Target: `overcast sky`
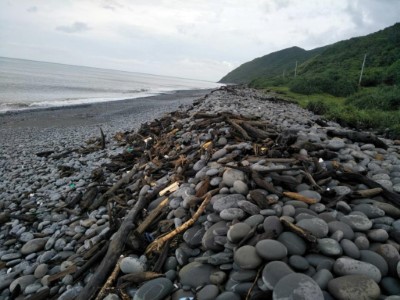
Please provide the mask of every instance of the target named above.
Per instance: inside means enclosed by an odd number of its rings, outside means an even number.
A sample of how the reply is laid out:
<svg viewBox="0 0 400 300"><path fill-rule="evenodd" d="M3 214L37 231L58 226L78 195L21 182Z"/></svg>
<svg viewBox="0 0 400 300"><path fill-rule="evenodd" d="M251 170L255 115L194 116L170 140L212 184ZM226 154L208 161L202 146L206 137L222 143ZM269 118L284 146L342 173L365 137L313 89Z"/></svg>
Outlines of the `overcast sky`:
<svg viewBox="0 0 400 300"><path fill-rule="evenodd" d="M0 56L73 64L216 81L234 68L245 62L274 51L293 46L310 49L353 37L368 34L392 25L400 20L400 0L133 0L0 0Z"/></svg>

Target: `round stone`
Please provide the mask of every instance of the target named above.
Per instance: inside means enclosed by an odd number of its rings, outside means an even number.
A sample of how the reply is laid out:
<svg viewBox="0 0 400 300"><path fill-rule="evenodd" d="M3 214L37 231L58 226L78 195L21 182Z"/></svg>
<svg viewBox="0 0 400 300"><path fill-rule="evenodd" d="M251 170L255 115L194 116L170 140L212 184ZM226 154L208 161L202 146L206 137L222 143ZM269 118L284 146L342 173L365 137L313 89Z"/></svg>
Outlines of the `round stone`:
<svg viewBox="0 0 400 300"><path fill-rule="evenodd" d="M240 180L236 180L233 184L233 188L235 192L240 194L247 195L249 190L247 184Z"/></svg>
<svg viewBox="0 0 400 300"><path fill-rule="evenodd" d="M353 230L358 231L366 231L372 228L373 223L365 216L361 215L347 215L343 217L339 220L349 225Z"/></svg>
<svg viewBox="0 0 400 300"><path fill-rule="evenodd" d="M233 186L235 181L239 180L241 181L245 181L245 173L242 171L235 169L228 168L223 174L223 183L228 186L231 187Z"/></svg>
<svg viewBox="0 0 400 300"><path fill-rule="evenodd" d="M258 255L255 247L249 245L245 245L237 249L234 255L234 260L237 265L241 268L244 269L255 269L262 263L262 259Z"/></svg>
<svg viewBox="0 0 400 300"><path fill-rule="evenodd" d="M366 237L362 236L358 236L354 241L355 245L361 250L365 250L369 249L369 241Z"/></svg>
<svg viewBox="0 0 400 300"><path fill-rule="evenodd" d="M369 239L373 242L386 242L386 241L389 237L389 236L386 230L380 229L374 229L369 231L368 231L367 235Z"/></svg>
<svg viewBox="0 0 400 300"><path fill-rule="evenodd" d="M333 138L331 141L330 139L327 145L327 148L331 150L337 151L345 147L345 144L343 140L338 138Z"/></svg>
<svg viewBox="0 0 400 300"><path fill-rule="evenodd" d="M353 241L347 239L343 239L340 243L341 246L343 250L344 254L350 257L355 259L359 259L360 257L360 251L356 245L356 244L352 242Z"/></svg>
<svg viewBox="0 0 400 300"><path fill-rule="evenodd" d="M141 273L145 271L145 267L141 261L137 258L131 257L126 257L124 258L123 258L120 264L120 268L122 272L126 274L130 274Z"/></svg>
<svg viewBox="0 0 400 300"><path fill-rule="evenodd" d="M223 246L219 245L215 243L214 235L214 231L220 229L226 230L226 222L224 221L220 221L211 226L205 233L203 236L202 241L202 245L206 250L219 251L223 250Z"/></svg>
<svg viewBox="0 0 400 300"><path fill-rule="evenodd" d="M272 261L274 262L269 262L264 268L262 274L262 279L265 285L268 289L273 290L278 281L289 274L291 274L295 272L285 263L281 261Z"/></svg>
<svg viewBox="0 0 400 300"><path fill-rule="evenodd" d="M347 275L365 275L373 279L375 282L379 283L382 277L379 269L375 266L369 263L361 261L346 257L343 257L336 260L334 264L333 269L335 273L342 276Z"/></svg>
<svg viewBox="0 0 400 300"><path fill-rule="evenodd" d="M276 216L268 216L270 217L266 217L264 221L263 226L265 233L272 238L273 237L279 236L283 231L283 227L278 217Z"/></svg>
<svg viewBox="0 0 400 300"><path fill-rule="evenodd" d="M280 234L277 240L281 242L282 244L286 246L289 255L299 255L301 256L305 254L307 247L307 245L303 239L302 239L297 235L291 232L282 232L284 233Z"/></svg>
<svg viewBox="0 0 400 300"><path fill-rule="evenodd" d="M258 214L257 215L253 215L244 220L244 224L245 223L251 226L251 227L255 227L260 224L263 223L264 219L264 217L262 215Z"/></svg>
<svg viewBox="0 0 400 300"><path fill-rule="evenodd" d="M241 201L242 200L246 200L244 196L241 194L228 194L230 195L226 195L219 198L213 203L213 208L215 212L220 212L224 210L224 209L233 208L237 208L238 206L237 202Z"/></svg>
<svg viewBox="0 0 400 300"><path fill-rule="evenodd" d="M323 300L324 298L321 288L318 285L312 278L306 275L299 273L294 273L285 276L277 283L273 291L273 300L295 299L299 300L303 299L306 300L310 299L317 300Z"/></svg>
<svg viewBox="0 0 400 300"><path fill-rule="evenodd" d="M237 294L233 292L224 292L217 296L216 300L241 300L241 297Z"/></svg>
<svg viewBox="0 0 400 300"><path fill-rule="evenodd" d="M388 295L398 295L399 299L400 297L400 280L396 278L392 277L386 277L381 279L380 285L383 289L384 293Z"/></svg>
<svg viewBox="0 0 400 300"><path fill-rule="evenodd" d="M318 240L318 248L321 252L322 254L330 256L337 256L342 254L342 249L338 242L336 240L329 238L323 238Z"/></svg>
<svg viewBox="0 0 400 300"><path fill-rule="evenodd" d="M136 300L160 300L164 299L171 293L174 288L173 284L169 279L165 278L157 278L148 281L141 286L137 291L133 299Z"/></svg>
<svg viewBox="0 0 400 300"><path fill-rule="evenodd" d="M308 262L304 257L297 255L292 255L289 259L289 265L295 269L298 270L303 271L307 270L310 266Z"/></svg>
<svg viewBox="0 0 400 300"><path fill-rule="evenodd" d="M400 260L400 256L399 252L393 245L389 244L382 244L384 245L380 245L376 250L376 254L377 253L383 257L387 263L389 268L389 274L394 276L397 272L397 265Z"/></svg>
<svg viewBox="0 0 400 300"><path fill-rule="evenodd" d="M385 215L385 212L381 209L374 205L363 203L364 204L359 204L354 207L353 206L353 211L359 211L363 213L369 218L374 218L381 217Z"/></svg>
<svg viewBox="0 0 400 300"><path fill-rule="evenodd" d="M255 247L258 255L262 258L269 261L274 260L278 260L282 259L287 256L287 249L285 245L278 241L269 239L265 239L258 242Z"/></svg>
<svg viewBox="0 0 400 300"><path fill-rule="evenodd" d="M182 267L182 268L179 272L180 283L194 288L210 283L210 275L215 271L214 267L208 264L202 264L198 262L192 262Z"/></svg>
<svg viewBox="0 0 400 300"><path fill-rule="evenodd" d="M370 250L360 250L360 260L371 264L376 266L380 271L382 276L386 276L388 273L388 265L384 258L382 256L375 252Z"/></svg>
<svg viewBox="0 0 400 300"><path fill-rule="evenodd" d="M328 284L329 281L333 279L333 275L332 274L329 270L325 269L320 269L312 277L322 290L324 290L327 288Z"/></svg>
<svg viewBox="0 0 400 300"><path fill-rule="evenodd" d="M335 232L339 230L343 232L343 238L351 240L353 240L354 236L354 232L352 228L347 224L339 221L332 221L328 223L329 232L332 234Z"/></svg>
<svg viewBox="0 0 400 300"><path fill-rule="evenodd" d="M250 201L243 200L238 202L238 207L242 209L245 212L250 215L256 215L260 213L260 208L256 205L250 202Z"/></svg>
<svg viewBox="0 0 400 300"><path fill-rule="evenodd" d="M248 224L244 223L238 223L230 227L229 231L228 229L227 237L229 241L233 243L237 243L241 241L243 238L247 236L251 229L251 228Z"/></svg>
<svg viewBox="0 0 400 300"><path fill-rule="evenodd" d="M196 293L196 299L201 300L213 300L218 296L219 292L219 288L215 285L205 285L201 290Z"/></svg>
<svg viewBox="0 0 400 300"><path fill-rule="evenodd" d="M21 288L21 290L23 290L29 285L34 283L37 279L34 275L26 275L18 278L11 282L10 286L9 287L10 292L13 292L14 290L17 286L18 284Z"/></svg>
<svg viewBox="0 0 400 300"><path fill-rule="evenodd" d="M21 251L21 254L26 255L43 250L46 243L48 239L46 238L38 238L30 240L28 242L24 244L20 251Z"/></svg>
<svg viewBox="0 0 400 300"><path fill-rule="evenodd" d="M41 264L37 266L34 272L34 276L39 279L40 279L46 275L48 271L48 265L46 264Z"/></svg>
<svg viewBox="0 0 400 300"><path fill-rule="evenodd" d="M367 276L363 275L349 275L336 278L329 281L328 286L328 290L335 298L339 300L360 299L378 299L381 293L378 284L372 279Z"/></svg>
<svg viewBox="0 0 400 300"><path fill-rule="evenodd" d="M314 218L310 219L303 219L296 224L300 227L309 231L318 238L322 238L326 236L328 234L329 230L327 223L321 219L317 218Z"/></svg>
<svg viewBox="0 0 400 300"><path fill-rule="evenodd" d="M211 283L215 285L222 285L226 280L227 276L225 272L221 271L215 271L217 272L213 272L210 276L210 283Z"/></svg>
<svg viewBox="0 0 400 300"><path fill-rule="evenodd" d="M236 220L240 220L244 218L246 215L244 211L242 209L238 208L228 208L221 211L220 214L221 219L228 221Z"/></svg>

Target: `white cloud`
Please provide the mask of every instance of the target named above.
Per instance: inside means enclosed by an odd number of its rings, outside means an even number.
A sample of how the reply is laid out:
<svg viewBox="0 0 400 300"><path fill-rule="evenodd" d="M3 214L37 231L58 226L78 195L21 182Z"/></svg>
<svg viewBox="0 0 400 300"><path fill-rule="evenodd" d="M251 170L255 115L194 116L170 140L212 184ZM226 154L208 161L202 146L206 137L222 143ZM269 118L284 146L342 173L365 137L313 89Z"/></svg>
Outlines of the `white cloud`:
<svg viewBox="0 0 400 300"><path fill-rule="evenodd" d="M167 0L80 0L58 1L20 0L18 1L0 1L0 55L73 64L79 64L151 73L212 80L218 80L229 71L240 64L271 52L296 45L306 49L310 49L352 37L367 34L391 25L400 20L400 0L254 0L250 1L234 0ZM26 45L21 48L16 45Z"/></svg>

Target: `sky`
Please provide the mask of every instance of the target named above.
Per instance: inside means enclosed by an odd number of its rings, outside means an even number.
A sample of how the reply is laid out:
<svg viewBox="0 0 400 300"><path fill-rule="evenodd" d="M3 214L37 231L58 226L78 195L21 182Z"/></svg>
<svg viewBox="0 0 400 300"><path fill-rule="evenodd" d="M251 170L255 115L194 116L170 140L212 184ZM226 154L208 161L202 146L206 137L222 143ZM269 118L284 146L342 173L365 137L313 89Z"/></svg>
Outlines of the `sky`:
<svg viewBox="0 0 400 300"><path fill-rule="evenodd" d="M333 43L341 40L374 32L400 22L400 0L132 0L0 0L0 56L96 67L212 81L217 81L230 71L248 61L275 51L294 46L298 46L307 50Z"/></svg>

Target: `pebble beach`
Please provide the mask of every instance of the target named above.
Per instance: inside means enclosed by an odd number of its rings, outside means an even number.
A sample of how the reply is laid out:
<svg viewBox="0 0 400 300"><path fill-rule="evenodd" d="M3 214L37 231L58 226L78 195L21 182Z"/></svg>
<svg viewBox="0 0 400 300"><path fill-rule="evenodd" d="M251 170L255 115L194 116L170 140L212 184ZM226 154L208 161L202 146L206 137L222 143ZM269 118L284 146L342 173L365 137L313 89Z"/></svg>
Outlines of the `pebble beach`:
<svg viewBox="0 0 400 300"><path fill-rule="evenodd" d="M104 103L94 106L0 115L0 299L85 299L96 296L104 286L97 299L115 300L120 299L148 300L153 299L230 299L400 299L400 142L371 135L370 141L359 139L354 130L326 120L296 105L253 89L229 86L212 91L190 91L140 100L136 107L126 102ZM97 286L102 260L131 210L145 197L146 205L136 216L117 261L105 276L111 282ZM179 232L157 249L150 247L165 235L175 231ZM137 230L154 212L155 216L142 232ZM92 260L99 251L104 255ZM100 127L106 137L100 138ZM174 189L159 192L172 185Z"/></svg>

